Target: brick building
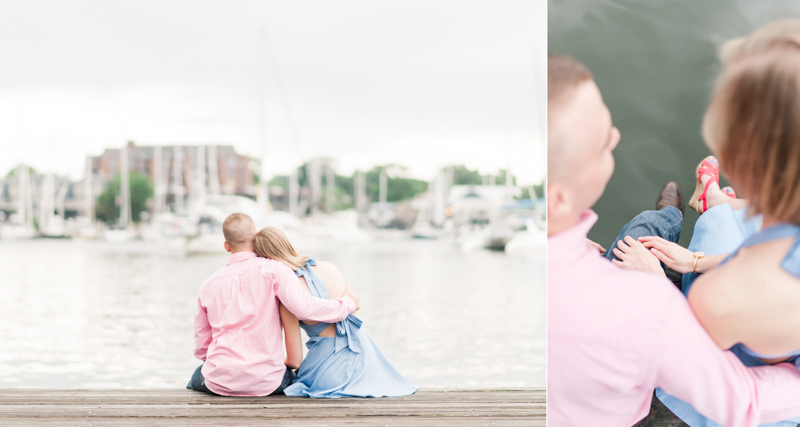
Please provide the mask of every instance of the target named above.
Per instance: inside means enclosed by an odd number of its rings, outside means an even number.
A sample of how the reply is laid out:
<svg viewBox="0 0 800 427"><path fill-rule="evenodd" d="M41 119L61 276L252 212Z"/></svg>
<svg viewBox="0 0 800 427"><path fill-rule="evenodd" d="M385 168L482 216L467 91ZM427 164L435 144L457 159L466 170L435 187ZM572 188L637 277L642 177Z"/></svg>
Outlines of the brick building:
<svg viewBox="0 0 800 427"><path fill-rule="evenodd" d="M197 191L198 161L204 161L203 170L206 193L231 194L255 198L256 194L254 179L255 162L252 158L238 154L231 145L199 146L182 145L160 146L161 166L160 179L155 169L156 161L155 157L159 150L156 146L138 146L129 141L128 146L128 171L148 175L158 188L159 182L165 190L166 204L173 207L176 196L185 197ZM120 169L120 161L121 149L114 148L105 150L100 156L92 157L92 170L104 185L108 185Z"/></svg>

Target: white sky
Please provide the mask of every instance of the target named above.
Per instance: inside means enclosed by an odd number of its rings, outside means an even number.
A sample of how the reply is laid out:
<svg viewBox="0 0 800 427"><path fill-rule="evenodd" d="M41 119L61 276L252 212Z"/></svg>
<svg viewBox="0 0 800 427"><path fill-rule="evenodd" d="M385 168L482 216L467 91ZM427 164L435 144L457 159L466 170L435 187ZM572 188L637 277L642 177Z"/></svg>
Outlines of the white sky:
<svg viewBox="0 0 800 427"><path fill-rule="evenodd" d="M441 165L463 164L487 174L509 164L523 184L538 183L544 176L544 130L547 1L284 1L3 1L0 8L0 174L24 160L35 167L80 178L86 154L98 155L106 147L120 147L130 139L141 145L210 143L233 144L240 153L260 157L258 27L263 25L282 78L301 145L294 144L275 74L267 59L264 71L269 170L281 175L314 155L336 158L340 174L391 162L409 167L411 176L428 180Z"/></svg>

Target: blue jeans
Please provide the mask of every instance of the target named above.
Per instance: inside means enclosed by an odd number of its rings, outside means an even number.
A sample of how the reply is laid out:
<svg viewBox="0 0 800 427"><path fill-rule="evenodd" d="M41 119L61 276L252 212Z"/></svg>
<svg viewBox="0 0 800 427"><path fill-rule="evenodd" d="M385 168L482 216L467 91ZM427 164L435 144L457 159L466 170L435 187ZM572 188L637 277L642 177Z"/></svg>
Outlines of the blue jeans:
<svg viewBox="0 0 800 427"><path fill-rule="evenodd" d="M617 247L617 242L624 239L625 236L630 236L635 239L646 236L659 236L671 242L676 242L679 240L683 221L683 216L677 207L669 206L659 210L655 210L645 211L637 215L623 227L611 246L609 246L603 256L610 260L619 260L614 254L612 249Z"/></svg>
<svg viewBox="0 0 800 427"><path fill-rule="evenodd" d="M186 388L192 390L204 392L215 395L218 395L206 387L204 378L201 371L203 365L200 365L194 372ZM285 388L292 384L296 377L296 373L287 366L282 382L276 390L268 395L282 395Z"/></svg>

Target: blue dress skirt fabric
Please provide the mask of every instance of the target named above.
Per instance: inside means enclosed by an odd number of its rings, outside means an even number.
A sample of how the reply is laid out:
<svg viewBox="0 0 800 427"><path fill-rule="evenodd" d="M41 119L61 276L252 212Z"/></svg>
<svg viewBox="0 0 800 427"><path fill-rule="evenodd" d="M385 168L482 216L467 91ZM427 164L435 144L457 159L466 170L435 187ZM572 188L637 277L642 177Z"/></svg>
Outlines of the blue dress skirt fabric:
<svg viewBox="0 0 800 427"><path fill-rule="evenodd" d="M301 326L310 338L306 344L308 352L299 369L296 381L283 391L288 396L306 396L315 398L368 397L380 397L401 396L415 393L419 389L395 368L362 327L363 323L358 317L350 315L344 320L336 323L336 337L320 337L319 334L331 324L325 323L310 325L300 322ZM304 266L295 272L298 277L304 277L313 295L320 298L330 299L330 295L323 281L310 267L316 265L316 259L312 256Z"/></svg>
<svg viewBox="0 0 800 427"><path fill-rule="evenodd" d="M733 210L730 205L724 204L710 209L701 215L696 223L694 231L689 247L690 251L701 251L709 255L715 255L727 253L735 253L738 248L765 241L757 236L761 228L761 216L747 218L745 209ZM666 393L661 389L656 389L656 397L677 416L691 427L722 427L721 425L697 412L690 404ZM750 367L767 365L759 359L757 354L742 344L738 344L730 349L745 365ZM796 427L800 421L800 417L775 423L761 424L760 427ZM697 274L691 273L683 275L682 286L683 293L687 296ZM793 353L789 362L793 362L800 367L800 357ZM781 233L785 234L788 230L784 228ZM788 261L793 251L786 256ZM798 228L794 226L796 232L800 232ZM756 239L753 244L749 239Z"/></svg>

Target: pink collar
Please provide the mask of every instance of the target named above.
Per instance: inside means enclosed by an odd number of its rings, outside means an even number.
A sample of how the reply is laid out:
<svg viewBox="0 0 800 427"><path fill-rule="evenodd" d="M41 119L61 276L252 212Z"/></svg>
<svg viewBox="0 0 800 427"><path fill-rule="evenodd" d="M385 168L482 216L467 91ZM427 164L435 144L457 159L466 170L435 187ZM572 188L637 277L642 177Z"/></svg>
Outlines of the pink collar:
<svg viewBox="0 0 800 427"><path fill-rule="evenodd" d="M253 252L236 252L238 253L231 254L227 261L226 266L236 262L238 262L257 257L257 255Z"/></svg>

